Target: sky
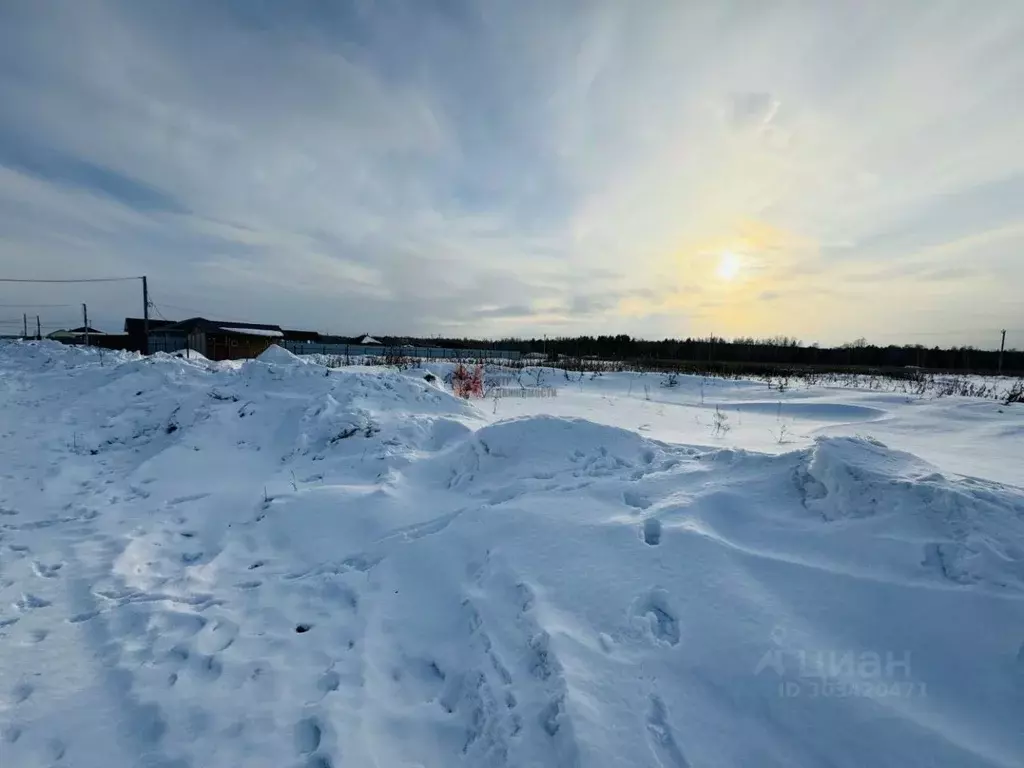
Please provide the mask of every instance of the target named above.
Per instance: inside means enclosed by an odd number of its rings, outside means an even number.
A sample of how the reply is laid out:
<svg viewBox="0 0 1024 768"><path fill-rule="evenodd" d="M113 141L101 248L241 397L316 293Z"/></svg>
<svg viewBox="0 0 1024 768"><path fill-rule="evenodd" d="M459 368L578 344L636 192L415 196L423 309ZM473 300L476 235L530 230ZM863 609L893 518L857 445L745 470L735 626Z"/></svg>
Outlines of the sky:
<svg viewBox="0 0 1024 768"><path fill-rule="evenodd" d="M1024 7L1018 0L975 2L639 2L564 0L289 0L54 0L35 2L0 3L0 277L57 279L148 275L155 316L244 320L347 334L484 336L625 333L645 338L784 335L831 345L862 337L874 342L996 346L1005 327L1008 346L1024 346ZM0 282L0 333L39 313L44 328L79 324L83 302L94 324L116 332L124 316L142 313L140 281L65 285Z"/></svg>

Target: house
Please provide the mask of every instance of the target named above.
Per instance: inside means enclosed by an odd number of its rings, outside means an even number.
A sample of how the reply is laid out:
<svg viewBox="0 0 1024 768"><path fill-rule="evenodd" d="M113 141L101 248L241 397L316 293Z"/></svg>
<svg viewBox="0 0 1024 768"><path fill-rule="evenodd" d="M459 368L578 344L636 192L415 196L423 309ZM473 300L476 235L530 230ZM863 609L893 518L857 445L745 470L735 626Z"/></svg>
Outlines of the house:
<svg viewBox="0 0 1024 768"><path fill-rule="evenodd" d="M193 350L212 360L225 360L255 358L274 343L285 338L280 326L230 321L216 321L198 317L165 326L149 334L149 352L166 351Z"/></svg>
<svg viewBox="0 0 1024 768"><path fill-rule="evenodd" d="M147 352L146 334L145 330L146 322L144 318L125 318L124 331L128 338L126 350L143 353ZM176 323L172 320L161 320L150 318L148 322L148 326L151 333Z"/></svg>
<svg viewBox="0 0 1024 768"><path fill-rule="evenodd" d="M68 330L64 329L57 330L47 334L46 338L71 344L84 342L86 336L91 337L97 337L105 334L101 331L90 327L84 326Z"/></svg>
<svg viewBox="0 0 1024 768"><path fill-rule="evenodd" d="M89 346L113 350L131 350L129 337L125 334L116 334L108 333L89 327L82 326L68 330L59 330L48 334L46 338L66 344L73 345L85 345L87 342Z"/></svg>
<svg viewBox="0 0 1024 768"><path fill-rule="evenodd" d="M547 354L540 352L533 352L522 355L522 360L547 360Z"/></svg>
<svg viewBox="0 0 1024 768"><path fill-rule="evenodd" d="M283 329L283 340L300 343L321 343L321 335L315 331L308 331L288 329Z"/></svg>
<svg viewBox="0 0 1024 768"><path fill-rule="evenodd" d="M358 343L364 345L375 345L379 346L383 343L368 334L364 334L359 340Z"/></svg>

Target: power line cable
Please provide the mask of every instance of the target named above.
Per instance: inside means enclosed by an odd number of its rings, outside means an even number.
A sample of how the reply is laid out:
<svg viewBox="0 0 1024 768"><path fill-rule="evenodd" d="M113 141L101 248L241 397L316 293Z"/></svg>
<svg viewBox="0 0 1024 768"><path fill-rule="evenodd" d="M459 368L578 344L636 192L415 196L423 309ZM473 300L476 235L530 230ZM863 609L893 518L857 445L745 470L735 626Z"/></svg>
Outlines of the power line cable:
<svg viewBox="0 0 1024 768"><path fill-rule="evenodd" d="M203 312L194 308L172 304L164 301L160 303L168 308L180 310L186 312L194 312L201 316L201 315L205 314ZM152 301L151 304L152 307Z"/></svg>
<svg viewBox="0 0 1024 768"><path fill-rule="evenodd" d="M84 283L107 282L115 282L137 280L141 280L143 276L135 276L131 277L90 278L74 279L32 279L10 278L0 278L0 282L17 283Z"/></svg>

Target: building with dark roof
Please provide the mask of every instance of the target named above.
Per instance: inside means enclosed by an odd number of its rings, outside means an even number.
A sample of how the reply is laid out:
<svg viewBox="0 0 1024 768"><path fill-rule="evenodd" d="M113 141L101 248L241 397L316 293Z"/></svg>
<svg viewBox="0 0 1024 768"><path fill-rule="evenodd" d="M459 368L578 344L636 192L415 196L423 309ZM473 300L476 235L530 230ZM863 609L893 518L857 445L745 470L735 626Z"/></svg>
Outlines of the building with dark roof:
<svg viewBox="0 0 1024 768"><path fill-rule="evenodd" d="M144 318L125 318L124 332L128 339L126 349L146 354L147 348L145 327L146 323ZM168 326L174 325L177 321L150 318L148 324L150 332L156 331Z"/></svg>
<svg viewBox="0 0 1024 768"><path fill-rule="evenodd" d="M285 338L280 326L232 321L217 321L196 317L151 330L149 337L149 352L165 351L192 350L211 360L243 359L256 357L274 343Z"/></svg>

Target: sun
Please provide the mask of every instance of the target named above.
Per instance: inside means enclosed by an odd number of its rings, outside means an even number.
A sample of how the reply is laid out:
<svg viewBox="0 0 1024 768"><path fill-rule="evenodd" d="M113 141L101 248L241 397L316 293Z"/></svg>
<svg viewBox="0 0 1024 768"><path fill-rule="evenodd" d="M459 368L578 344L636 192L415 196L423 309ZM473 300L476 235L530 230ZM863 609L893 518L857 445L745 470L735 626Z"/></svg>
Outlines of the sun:
<svg viewBox="0 0 1024 768"><path fill-rule="evenodd" d="M733 280L739 275L742 265L741 257L732 251L724 251L720 254L716 272L717 276L721 279L727 281Z"/></svg>

